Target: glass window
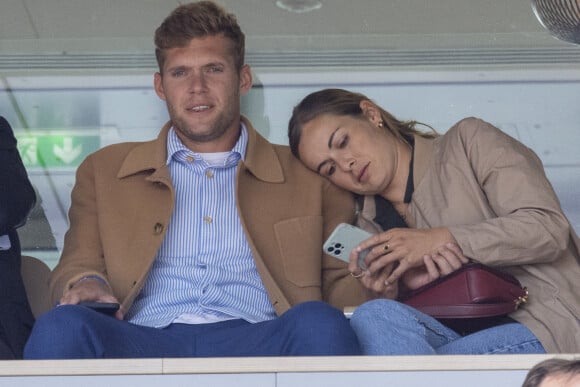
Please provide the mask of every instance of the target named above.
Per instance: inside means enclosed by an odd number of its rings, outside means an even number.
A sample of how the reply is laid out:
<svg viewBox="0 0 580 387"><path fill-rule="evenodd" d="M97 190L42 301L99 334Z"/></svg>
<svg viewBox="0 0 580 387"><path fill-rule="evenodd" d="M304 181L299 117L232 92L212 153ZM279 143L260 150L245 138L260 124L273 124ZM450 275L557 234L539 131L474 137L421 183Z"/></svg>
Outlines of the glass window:
<svg viewBox="0 0 580 387"><path fill-rule="evenodd" d="M580 203L576 200L580 179L580 108L580 53L578 46L553 38L537 20L529 1L406 0L402 1L344 0L314 1L309 12L288 11L300 1L228 1L219 2L236 14L247 36L247 62L253 67L254 87L243 99L243 112L263 135L275 143L287 143L286 130L292 107L307 93L325 87L344 87L365 93L400 118L428 122L441 133L462 117L477 116L486 119L533 149L540 156L564 208L576 230L580 230ZM87 154L114 142L152 140L168 118L164 104L156 95L152 86L156 65L151 41L154 29L173 8L174 3L133 0L113 3L80 1L69 4L66 13L51 1L35 2L28 17L21 2L11 2L0 14L0 113L10 121L19 141L19 148L40 199L26 226L19 230L24 254L40 257L52 266L57 262L68 225L67 213L76 169Z"/></svg>

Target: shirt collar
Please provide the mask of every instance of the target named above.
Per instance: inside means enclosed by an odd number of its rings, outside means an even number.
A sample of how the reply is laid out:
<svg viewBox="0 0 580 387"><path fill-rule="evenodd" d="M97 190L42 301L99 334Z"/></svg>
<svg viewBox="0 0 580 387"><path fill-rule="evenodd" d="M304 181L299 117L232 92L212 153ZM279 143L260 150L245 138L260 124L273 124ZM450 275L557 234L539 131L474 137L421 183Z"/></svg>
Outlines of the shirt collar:
<svg viewBox="0 0 580 387"><path fill-rule="evenodd" d="M173 161L178 161L190 154L195 160L203 160L202 156L198 153L191 150L185 146L176 134L174 127L171 127L168 134L167 141L167 157L166 164L168 165ZM240 160L244 160L248 141L248 133L245 125L242 121L240 124L241 129L239 138L236 143L230 152L230 153L225 164L227 165Z"/></svg>

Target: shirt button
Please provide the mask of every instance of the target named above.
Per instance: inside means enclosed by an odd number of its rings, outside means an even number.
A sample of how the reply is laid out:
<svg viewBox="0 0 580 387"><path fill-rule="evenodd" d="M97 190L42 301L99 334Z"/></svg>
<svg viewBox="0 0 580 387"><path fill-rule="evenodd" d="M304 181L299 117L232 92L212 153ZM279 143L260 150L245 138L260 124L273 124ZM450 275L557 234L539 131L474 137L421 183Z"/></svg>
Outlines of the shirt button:
<svg viewBox="0 0 580 387"><path fill-rule="evenodd" d="M211 179L212 178L214 177L214 172L210 170L206 170L205 175L206 173L206 177Z"/></svg>
<svg viewBox="0 0 580 387"><path fill-rule="evenodd" d="M194 161L194 158L191 156L187 156L186 159L186 161L190 163Z"/></svg>
<svg viewBox="0 0 580 387"><path fill-rule="evenodd" d="M204 216L203 221L208 224L211 224L213 221L212 217L208 216Z"/></svg>
<svg viewBox="0 0 580 387"><path fill-rule="evenodd" d="M163 230L164 227L163 226L161 223L156 223L154 226L154 233L156 234L160 234Z"/></svg>

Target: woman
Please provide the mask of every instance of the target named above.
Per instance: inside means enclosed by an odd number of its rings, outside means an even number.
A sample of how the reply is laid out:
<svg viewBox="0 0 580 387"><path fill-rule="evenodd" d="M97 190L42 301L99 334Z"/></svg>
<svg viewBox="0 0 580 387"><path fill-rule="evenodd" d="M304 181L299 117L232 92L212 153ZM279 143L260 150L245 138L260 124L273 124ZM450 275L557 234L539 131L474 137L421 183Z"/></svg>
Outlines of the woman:
<svg viewBox="0 0 580 387"><path fill-rule="evenodd" d="M439 260L437 267L442 274L457 268L457 262L465 263L464 257L496 267L515 276L530 292L528 304L503 319L497 319L488 327L464 336L410 307L384 298L370 301L356 309L351 321L366 354L490 353L580 352L580 309L578 293L580 242L563 213L538 157L529 149L490 124L475 118L461 120L441 136L417 131L415 121L400 121L363 95L339 89L327 89L308 95L295 107L289 125L289 140L292 151L308 168L324 176L337 185L358 195L363 203L358 222L364 229L374 228L379 232L359 245L351 255L349 269L371 292L389 297L401 283L415 289L425 278L434 279L432 260ZM358 252L371 248L365 259L367 269L363 272L357 265Z"/></svg>

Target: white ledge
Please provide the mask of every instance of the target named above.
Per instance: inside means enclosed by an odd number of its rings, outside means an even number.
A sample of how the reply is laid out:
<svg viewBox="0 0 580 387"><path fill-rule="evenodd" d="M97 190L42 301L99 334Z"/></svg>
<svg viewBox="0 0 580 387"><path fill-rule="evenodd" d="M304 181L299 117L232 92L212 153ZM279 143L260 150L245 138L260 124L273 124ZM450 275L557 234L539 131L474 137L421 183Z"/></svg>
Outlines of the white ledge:
<svg viewBox="0 0 580 387"><path fill-rule="evenodd" d="M580 358L580 354L561 354L559 355L494 355L414 356L367 356L345 357L264 357L214 358L173 358L74 360L18 360L0 361L0 376L108 375L150 375L195 374L297 373L310 372L370 372L393 371L470 371L493 370L527 370L541 361L552 357L573 358Z"/></svg>

